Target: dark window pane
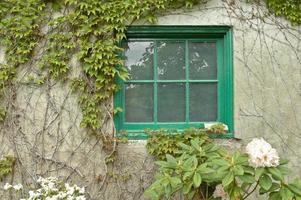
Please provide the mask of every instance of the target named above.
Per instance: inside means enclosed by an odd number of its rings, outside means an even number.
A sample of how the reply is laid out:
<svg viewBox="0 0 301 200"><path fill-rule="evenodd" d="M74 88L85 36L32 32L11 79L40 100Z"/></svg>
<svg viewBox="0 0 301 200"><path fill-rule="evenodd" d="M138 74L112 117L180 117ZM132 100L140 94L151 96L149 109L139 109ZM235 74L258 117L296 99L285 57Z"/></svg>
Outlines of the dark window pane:
<svg viewBox="0 0 301 200"><path fill-rule="evenodd" d="M128 42L127 45L125 53L126 59L125 65L127 69L128 69L131 76L131 79L136 80L152 80L153 78L153 59L154 47L153 42Z"/></svg>
<svg viewBox="0 0 301 200"><path fill-rule="evenodd" d="M184 42L180 42L174 41L176 42L159 42L158 45L157 49L158 59L158 79L165 80L176 80L181 79L181 80L185 79L185 44Z"/></svg>
<svg viewBox="0 0 301 200"><path fill-rule="evenodd" d="M153 85L151 84L126 84L125 87L125 114L126 112L125 121L128 122L152 122L153 120Z"/></svg>
<svg viewBox="0 0 301 200"><path fill-rule="evenodd" d="M215 83L207 83L203 84L199 83L193 83L191 84L190 85L190 100L189 104L190 112L190 121L196 122L198 121L202 122L211 121L216 121L217 119L217 84Z"/></svg>
<svg viewBox="0 0 301 200"><path fill-rule="evenodd" d="M181 122L185 121L185 85L182 83L170 83L164 84L160 83L159 85L158 83L158 121L161 122Z"/></svg>
<svg viewBox="0 0 301 200"><path fill-rule="evenodd" d="M204 43L190 42L189 45L189 59L190 67L189 65L190 74L189 72L190 78L190 79L195 80L213 79L217 79L217 63L216 44L214 43Z"/></svg>

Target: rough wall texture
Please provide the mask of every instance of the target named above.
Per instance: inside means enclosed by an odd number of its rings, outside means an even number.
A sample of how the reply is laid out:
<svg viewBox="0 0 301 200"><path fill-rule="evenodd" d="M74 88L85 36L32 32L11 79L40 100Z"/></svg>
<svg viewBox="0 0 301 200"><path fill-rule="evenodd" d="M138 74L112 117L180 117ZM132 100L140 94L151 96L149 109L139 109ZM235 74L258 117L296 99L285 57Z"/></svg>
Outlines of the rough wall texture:
<svg viewBox="0 0 301 200"><path fill-rule="evenodd" d="M87 135L86 131L80 127L81 113L77 105L77 100L68 87L48 80L42 86L27 84L27 75L38 75L39 69L34 62L27 64L19 74L20 85L11 89L8 102L13 111L9 114L7 122L1 127L1 138L0 155L14 154L18 159L13 178L9 177L4 181L22 182L28 186L34 183L38 176L45 176L54 175L71 182L75 182L82 186L86 186L91 199L117 200L118 199L132 200L144 199L143 192L151 180L154 173L154 166L151 157L147 155L144 141L137 141L118 145L118 160L113 164L106 164L106 158L111 156L109 152L105 151L101 141ZM235 135L239 140L225 140L219 141L226 145L240 147L254 137L264 137L278 149L283 157L289 158L295 175L301 177L301 142L301 28L292 26L282 19L267 15L267 11L264 6L247 4L233 0L226 1L214 0L209 2L204 6L197 7L189 11L178 11L159 18L158 25L233 25L234 39L234 111ZM107 124L102 130L109 134L113 131L112 117L105 112L103 121ZM0 47L0 62L5 62L4 50ZM14 196L3 194L1 199L8 199ZM145 24L142 20L137 24ZM105 108L112 106L110 102ZM77 64L74 64L74 72Z"/></svg>

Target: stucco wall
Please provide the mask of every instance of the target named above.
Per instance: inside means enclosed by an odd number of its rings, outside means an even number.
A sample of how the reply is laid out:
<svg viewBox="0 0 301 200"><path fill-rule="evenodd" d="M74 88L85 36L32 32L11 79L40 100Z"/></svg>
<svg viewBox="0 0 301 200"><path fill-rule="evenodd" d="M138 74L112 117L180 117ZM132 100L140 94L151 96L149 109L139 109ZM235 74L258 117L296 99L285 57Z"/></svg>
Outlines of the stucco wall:
<svg viewBox="0 0 301 200"><path fill-rule="evenodd" d="M293 27L285 20L268 15L264 6L247 4L236 1L211 0L204 6L197 6L191 10L181 10L159 17L158 25L233 25L234 59L234 122L236 139L226 140L219 140L219 142L230 147L242 148L252 137L264 137L277 148L282 156L290 159L294 175L301 177L301 130L301 27ZM1 137L0 155L14 154L18 159L13 181L32 184L38 175L45 176L54 175L71 182L75 182L82 186L87 186L90 199L102 199L111 200L124 199L129 200L144 199L143 192L151 180L154 173L154 165L151 157L146 154L145 141L132 141L127 144L118 144L118 160L113 164L105 165L105 158L110 155L103 148L102 141L89 136L86 131L80 127L81 113L77 105L77 97L71 94L70 88L48 80L43 86L27 84L27 75L37 76L40 72L34 62L23 67L19 74L20 86L11 89L15 95L9 96L14 104L13 112L9 114L8 120L1 128ZM110 135L113 129L112 118L104 112L106 124L102 131ZM5 62L3 46L0 50L0 62ZM75 71L76 73L76 62L72 62ZM146 24L143 20L136 24ZM108 101L107 108L113 105ZM106 178L104 172L110 172ZM11 181L10 177L3 181ZM3 195L2 199L9 198Z"/></svg>

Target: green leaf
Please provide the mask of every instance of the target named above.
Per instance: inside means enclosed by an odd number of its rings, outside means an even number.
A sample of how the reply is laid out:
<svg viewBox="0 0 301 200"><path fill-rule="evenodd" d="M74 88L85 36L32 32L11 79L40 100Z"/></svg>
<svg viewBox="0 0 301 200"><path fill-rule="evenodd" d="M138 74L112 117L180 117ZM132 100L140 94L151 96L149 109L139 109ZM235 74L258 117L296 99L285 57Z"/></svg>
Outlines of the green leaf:
<svg viewBox="0 0 301 200"><path fill-rule="evenodd" d="M191 182L184 184L183 189L183 194L188 194L190 191L193 184L194 183Z"/></svg>
<svg viewBox="0 0 301 200"><path fill-rule="evenodd" d="M241 176L237 176L241 179L240 180L246 183L250 183L251 184L255 182L256 181L254 177L253 176L248 174L245 174Z"/></svg>
<svg viewBox="0 0 301 200"><path fill-rule="evenodd" d="M191 191L190 191L187 196L187 200L192 200L193 199L195 194L195 190Z"/></svg>
<svg viewBox="0 0 301 200"><path fill-rule="evenodd" d="M280 200L281 198L280 194L277 192L273 192L269 194L269 199L267 200Z"/></svg>
<svg viewBox="0 0 301 200"><path fill-rule="evenodd" d="M198 139L195 139L191 140L191 146L192 146L197 150L201 149L200 148L199 144L199 140Z"/></svg>
<svg viewBox="0 0 301 200"><path fill-rule="evenodd" d="M289 163L289 160L287 159L281 159L280 161L280 165L285 165Z"/></svg>
<svg viewBox="0 0 301 200"><path fill-rule="evenodd" d="M189 171L196 168L197 164L198 164L198 160L197 160L196 156L192 156L186 160L183 164L183 168L185 171Z"/></svg>
<svg viewBox="0 0 301 200"><path fill-rule="evenodd" d="M202 181L201 175L199 173L195 173L193 177L193 183L195 188L198 188L200 185Z"/></svg>
<svg viewBox="0 0 301 200"><path fill-rule="evenodd" d="M287 185L288 189L289 189L295 194L299 196L301 196L301 188L297 185L293 183Z"/></svg>
<svg viewBox="0 0 301 200"><path fill-rule="evenodd" d="M235 159L235 163L238 164L247 164L248 163L248 159L249 159L247 155L240 155Z"/></svg>
<svg viewBox="0 0 301 200"><path fill-rule="evenodd" d="M258 180L262 175L265 171L265 168L256 168L255 171L255 179Z"/></svg>
<svg viewBox="0 0 301 200"><path fill-rule="evenodd" d="M177 165L177 161L176 160L172 155L168 154L166 156L167 162L171 165L175 165L176 166Z"/></svg>
<svg viewBox="0 0 301 200"><path fill-rule="evenodd" d="M223 159L215 159L211 161L213 162L212 163L219 166L230 166L229 162Z"/></svg>
<svg viewBox="0 0 301 200"><path fill-rule="evenodd" d="M235 175L243 175L244 174L244 170L242 166L238 165L236 165L235 167L234 165L233 171Z"/></svg>
<svg viewBox="0 0 301 200"><path fill-rule="evenodd" d="M227 172L229 173L222 179L222 184L225 188L227 186L234 181L234 177L233 172L229 171L231 172Z"/></svg>
<svg viewBox="0 0 301 200"><path fill-rule="evenodd" d="M282 197L283 200L289 200L293 197L293 193L287 188L286 187L282 187L279 192L281 197Z"/></svg>
<svg viewBox="0 0 301 200"><path fill-rule="evenodd" d="M165 161L155 161L155 164L159 165L159 166L167 168L169 166L167 162Z"/></svg>
<svg viewBox="0 0 301 200"><path fill-rule="evenodd" d="M194 173L194 171L187 171L189 172L185 172L183 176L183 179L184 181L190 179Z"/></svg>
<svg viewBox="0 0 301 200"><path fill-rule="evenodd" d="M268 190L266 190L262 188L259 189L259 193L262 194L264 194L268 192L272 192L279 189L280 187L281 186L277 183L273 183L270 189Z"/></svg>
<svg viewBox="0 0 301 200"><path fill-rule="evenodd" d="M204 174L208 174L216 172L215 171L215 170L212 169L207 167L201 167L204 165L200 165L197 170L199 173Z"/></svg>
<svg viewBox="0 0 301 200"><path fill-rule="evenodd" d="M270 189L272 185L272 181L270 177L268 175L264 174L260 177L259 181L259 185L265 190L269 190Z"/></svg>
<svg viewBox="0 0 301 200"><path fill-rule="evenodd" d="M170 180L171 187L175 190L176 190L181 187L182 182L181 181L179 177L172 177Z"/></svg>
<svg viewBox="0 0 301 200"><path fill-rule="evenodd" d="M267 168L268 172L270 172L271 173L273 178L280 181L283 181L284 178L280 170L274 167L270 167L272 168Z"/></svg>

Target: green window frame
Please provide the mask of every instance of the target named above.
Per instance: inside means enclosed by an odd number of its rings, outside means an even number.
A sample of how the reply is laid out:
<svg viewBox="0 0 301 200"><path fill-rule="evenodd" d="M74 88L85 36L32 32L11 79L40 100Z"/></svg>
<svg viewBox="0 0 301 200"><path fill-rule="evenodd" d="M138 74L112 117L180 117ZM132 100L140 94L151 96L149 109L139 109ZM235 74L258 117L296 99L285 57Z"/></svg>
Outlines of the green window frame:
<svg viewBox="0 0 301 200"><path fill-rule="evenodd" d="M125 82L119 79L117 81L121 88L114 96L114 108L121 107L123 111L115 114L114 118L114 122L117 133L122 130L127 131L129 139L146 139L147 137L143 130L147 128L154 129L167 128L181 130L191 127L196 127L203 128L205 122L193 122L189 121L189 85L192 83L206 84L211 83L217 83L217 121L212 122L220 122L226 124L229 130L227 134L212 135L212 137L227 138L231 138L234 136L233 111L233 60L232 27L228 26L131 26L127 28L126 38L128 39L122 42L137 41L154 41L155 45L156 46L157 42L166 41L183 41L185 44L185 80L159 80L157 70L157 58L156 47L154 50L153 73L154 78L151 80L129 80ZM154 122L125 122L125 115L126 110L125 105L125 83L142 84L146 84L150 83L154 85L153 90L153 118ZM185 121L181 122L158 122L157 117L158 99L157 92L159 83L180 83L185 84ZM217 62L217 79L201 80L191 80L189 77L188 43L193 41L200 42L212 42L216 44Z"/></svg>

